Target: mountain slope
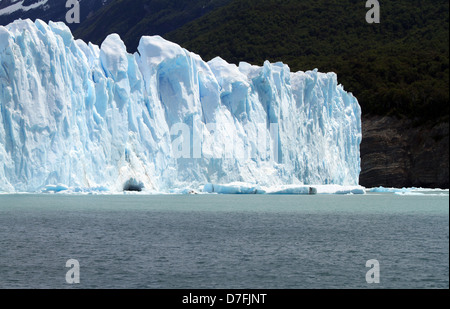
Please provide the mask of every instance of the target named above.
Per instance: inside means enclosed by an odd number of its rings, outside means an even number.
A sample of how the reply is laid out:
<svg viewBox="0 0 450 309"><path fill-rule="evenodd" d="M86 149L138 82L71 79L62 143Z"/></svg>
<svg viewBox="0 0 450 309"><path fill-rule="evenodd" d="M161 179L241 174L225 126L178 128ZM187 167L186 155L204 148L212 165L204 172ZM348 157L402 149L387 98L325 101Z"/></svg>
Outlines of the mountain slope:
<svg viewBox="0 0 450 309"><path fill-rule="evenodd" d="M230 2L230 0L125 0L116 0L83 22L74 34L75 36L84 40L99 44L111 33L118 33L123 39L129 51L134 52L138 46L139 40L143 35L162 35L174 30L189 22L198 18Z"/></svg>
<svg viewBox="0 0 450 309"><path fill-rule="evenodd" d="M365 1L353 0L237 0L164 36L199 54L207 60L218 55L230 62L237 63L243 60L260 65L264 60L282 61L290 65L292 71L315 69L336 72L341 83L358 98L365 114L395 115L415 118L420 122L443 120L448 121L449 105L449 2L445 0L386 0L381 3L381 24L367 24L365 18L366 14Z"/></svg>
<svg viewBox="0 0 450 309"><path fill-rule="evenodd" d="M19 18L24 19L28 18L32 20L41 19L47 22L50 21L65 21L66 14L69 9L66 6L66 1L60 0L0 0L0 25L6 25ZM80 17L82 21L113 0L79 0L80 6ZM78 28L79 24L69 24L68 26L72 29Z"/></svg>
<svg viewBox="0 0 450 309"><path fill-rule="evenodd" d="M25 12L32 10L35 10L43 6L44 6L48 7L48 0L23 1L13 0L2 0L4 1L0 1L0 16L4 16L11 15L16 13Z"/></svg>

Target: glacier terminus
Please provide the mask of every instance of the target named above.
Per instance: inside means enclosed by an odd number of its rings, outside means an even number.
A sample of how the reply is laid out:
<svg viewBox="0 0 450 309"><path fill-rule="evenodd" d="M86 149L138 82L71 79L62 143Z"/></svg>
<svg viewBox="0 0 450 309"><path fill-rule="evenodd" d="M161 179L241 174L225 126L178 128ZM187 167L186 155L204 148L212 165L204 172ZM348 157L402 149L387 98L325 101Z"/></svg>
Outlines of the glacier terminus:
<svg viewBox="0 0 450 309"><path fill-rule="evenodd" d="M150 192L168 193L189 190L222 193L301 193L305 186L315 186L324 192L332 188L337 192L347 186L357 194L360 169L361 109L356 98L338 83L336 73L292 72L286 64L265 62L261 67L242 62L238 65L230 64L218 57L206 63L201 57L159 36L142 36L137 52L130 55L118 34L110 34L100 46L74 39L68 27L64 23L18 20L5 27L0 26L0 192L121 192L128 187Z"/></svg>

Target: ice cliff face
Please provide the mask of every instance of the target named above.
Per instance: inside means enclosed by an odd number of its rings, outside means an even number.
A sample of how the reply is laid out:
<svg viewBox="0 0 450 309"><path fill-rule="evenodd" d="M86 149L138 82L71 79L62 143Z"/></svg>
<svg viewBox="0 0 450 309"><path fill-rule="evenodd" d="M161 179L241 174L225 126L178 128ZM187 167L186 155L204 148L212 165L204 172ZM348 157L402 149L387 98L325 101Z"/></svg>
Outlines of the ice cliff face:
<svg viewBox="0 0 450 309"><path fill-rule="evenodd" d="M268 186L286 184L328 184L357 185L360 171L361 113L357 100L340 86L334 73L323 74L316 71L291 73L287 65L266 62L261 68L244 63L237 66L218 58L206 63L198 56L158 36L142 38L136 55L129 54L118 35L110 35L100 47L73 39L69 29L62 23L45 23L41 21L20 20L0 29L0 191L39 191L51 184L91 190L100 189L121 191L130 178L142 184L147 190L168 191L174 188L196 188L206 183L225 183L240 181Z"/></svg>

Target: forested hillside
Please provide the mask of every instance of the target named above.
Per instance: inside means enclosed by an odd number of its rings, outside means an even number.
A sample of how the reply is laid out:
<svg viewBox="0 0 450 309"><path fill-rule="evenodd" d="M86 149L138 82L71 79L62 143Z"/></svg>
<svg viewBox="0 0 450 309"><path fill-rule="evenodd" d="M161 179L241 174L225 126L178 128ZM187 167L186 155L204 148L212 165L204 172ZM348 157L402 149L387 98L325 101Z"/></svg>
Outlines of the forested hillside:
<svg viewBox="0 0 450 309"><path fill-rule="evenodd" d="M448 121L449 105L449 2L445 0L381 0L381 24L367 24L365 17L368 10L363 0L235 0L229 4L164 36L199 54L207 60L219 55L230 62L246 61L261 65L264 60L282 61L288 64L293 71L317 68L321 71L332 71L337 73L340 81L348 91L353 92L362 105L364 114L394 115L417 119L416 123Z"/></svg>
<svg viewBox="0 0 450 309"><path fill-rule="evenodd" d="M83 22L74 34L77 37L100 45L107 36L112 33L117 33L121 36L130 52L136 51L141 36L146 35L162 35L179 28L185 24L198 18L230 2L230 0L116 0Z"/></svg>

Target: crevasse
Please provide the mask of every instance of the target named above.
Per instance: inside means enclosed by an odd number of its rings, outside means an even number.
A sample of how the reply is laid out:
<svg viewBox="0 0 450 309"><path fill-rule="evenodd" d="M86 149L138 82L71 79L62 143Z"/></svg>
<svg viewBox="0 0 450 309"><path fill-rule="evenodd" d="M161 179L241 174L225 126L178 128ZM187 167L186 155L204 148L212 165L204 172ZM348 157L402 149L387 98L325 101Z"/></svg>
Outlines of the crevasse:
<svg viewBox="0 0 450 309"><path fill-rule="evenodd" d="M208 183L223 183L242 182L265 186L315 184L358 185L360 170L361 110L356 98L338 85L336 74L313 71L292 73L286 64L265 62L261 68L243 62L236 66L218 58L205 62L198 56L158 36L142 37L137 53L129 54L119 36L115 34L108 36L100 47L74 39L68 27L62 23L18 20L0 30L0 192L36 192L50 186L119 192L132 179L151 191L168 192L176 188L198 188Z"/></svg>

